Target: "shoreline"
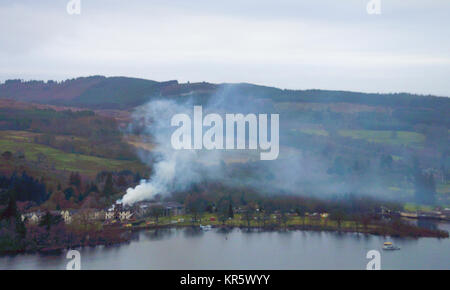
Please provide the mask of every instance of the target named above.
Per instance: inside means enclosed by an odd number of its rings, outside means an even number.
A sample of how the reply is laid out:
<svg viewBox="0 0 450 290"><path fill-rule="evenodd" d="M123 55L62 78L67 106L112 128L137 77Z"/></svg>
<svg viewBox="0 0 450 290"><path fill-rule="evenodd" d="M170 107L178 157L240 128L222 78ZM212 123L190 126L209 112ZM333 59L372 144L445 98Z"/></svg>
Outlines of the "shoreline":
<svg viewBox="0 0 450 290"><path fill-rule="evenodd" d="M337 229L330 226L317 225L301 225L275 226L264 226L222 225L212 225L211 228L214 229L231 231L236 229L243 230L265 232L307 231L337 233L354 233L358 234L400 238L408 238L412 239L425 238L429 238L444 239L449 238L449 233L442 230L432 230L409 225L404 225L407 230L415 229L412 231L404 231L390 227L379 227L365 230L360 228L356 229L346 228ZM114 241L107 241L103 240L89 241L68 245L58 245L36 249L27 249L16 251L4 252L0 252L0 257L26 254L46 254L59 253L65 250L80 248L104 246L108 247L113 246L119 246L130 243L133 239L131 234L145 230L172 229L176 229L191 228L199 231L203 231L199 225L191 225L162 224L160 225L154 225L138 226L127 229L123 228L120 229L121 234L120 238ZM108 232L117 231L117 229L107 229L103 232Z"/></svg>
<svg viewBox="0 0 450 290"><path fill-rule="evenodd" d="M228 230L239 229L258 230L262 232L272 232L295 231L311 231L322 232L353 233L380 236L388 236L402 238L411 238L415 239L420 238L433 238L442 239L449 238L449 234L447 231L439 230L433 230L412 226L408 226L408 229L415 228L418 232L410 232L406 233L401 231L397 231L388 227L369 230L354 229L346 228L336 229L332 227L318 226L312 226L290 225L286 227L280 226L269 226L263 227L259 226L225 225L212 225L211 228L216 229L224 229ZM179 228L195 228L201 230L198 225L177 225L169 224L167 225L149 225L142 227L135 227L130 229L130 231L135 232L148 229Z"/></svg>

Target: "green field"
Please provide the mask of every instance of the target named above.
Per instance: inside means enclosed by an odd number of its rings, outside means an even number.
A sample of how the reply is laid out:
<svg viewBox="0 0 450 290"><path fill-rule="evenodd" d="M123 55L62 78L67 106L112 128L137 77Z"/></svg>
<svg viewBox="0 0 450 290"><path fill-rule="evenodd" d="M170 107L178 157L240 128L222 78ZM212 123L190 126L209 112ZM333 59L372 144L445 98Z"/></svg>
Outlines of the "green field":
<svg viewBox="0 0 450 290"><path fill-rule="evenodd" d="M376 130L338 130L339 135L356 139L363 139L370 142L382 143L392 145L421 145L425 140L425 136L422 134L414 132L404 131L377 130Z"/></svg>
<svg viewBox="0 0 450 290"><path fill-rule="evenodd" d="M302 128L304 129L300 129L299 131L305 134L315 135L320 136L329 136L329 134L326 130L320 129L314 129Z"/></svg>
<svg viewBox="0 0 450 290"><path fill-rule="evenodd" d="M77 171L86 174L96 174L102 170L117 171L128 169L131 170L138 170L143 169L144 166L138 162L134 161L119 160L104 158L94 156L72 153L68 153L45 145L34 143L27 132L17 131L3 131L0 135L0 153L7 151L14 153L19 151L24 153L25 157L25 162L38 162L38 156L44 156L44 163L58 171ZM38 164L39 166L43 164Z"/></svg>
<svg viewBox="0 0 450 290"><path fill-rule="evenodd" d="M336 229L338 228L338 223L328 218L316 218L293 216L287 216L287 226L325 226ZM159 217L158 222L159 225L174 225L185 226L192 225L192 215L188 214L168 217L167 216ZM205 213L198 217L199 219L198 224L205 225L220 226L222 223L216 214L209 213ZM225 225L243 227L247 226L247 221L242 214L234 214L234 218L226 221ZM354 228L357 224L353 221L347 220L343 220L341 224L342 228ZM256 227L262 225L262 216L260 216L261 221L256 220L257 215L254 215L250 222L250 226ZM271 214L269 220L266 221L266 225L275 225L279 222L274 214ZM146 226L146 222L151 222L156 225L155 218L150 217L140 222L138 226ZM210 219L212 218L216 219L213 221ZM172 223L172 221L176 221L176 223ZM178 221L182 219L185 221Z"/></svg>
<svg viewBox="0 0 450 290"><path fill-rule="evenodd" d="M431 206L422 205L418 205L413 203L406 203L404 206L404 210L410 212L422 211L423 212L429 212L433 211L433 207Z"/></svg>
<svg viewBox="0 0 450 290"><path fill-rule="evenodd" d="M374 142L392 145L413 145L420 146L425 140L425 136L419 133L407 131L374 130L339 130L338 134L343 137L348 137L356 139L361 139L365 140L369 142ZM292 131L296 132L300 132L306 134L320 136L329 136L329 132L323 129L304 128L300 129L293 129Z"/></svg>

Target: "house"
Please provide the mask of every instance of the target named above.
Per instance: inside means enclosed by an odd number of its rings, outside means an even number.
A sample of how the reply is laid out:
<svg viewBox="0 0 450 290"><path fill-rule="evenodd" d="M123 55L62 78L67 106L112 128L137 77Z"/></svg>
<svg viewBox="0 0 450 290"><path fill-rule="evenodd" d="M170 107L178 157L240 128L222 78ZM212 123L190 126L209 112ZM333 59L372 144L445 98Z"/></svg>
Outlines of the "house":
<svg viewBox="0 0 450 290"><path fill-rule="evenodd" d="M94 218L97 220L104 220L105 218L105 214L107 213L103 210L99 210L101 211L96 211L94 215Z"/></svg>
<svg viewBox="0 0 450 290"><path fill-rule="evenodd" d="M61 210L59 214L60 214L63 219L65 223L66 224L70 224L72 221L72 217L74 213L73 211L65 210Z"/></svg>
<svg viewBox="0 0 450 290"><path fill-rule="evenodd" d="M106 214L104 210L95 210L89 213L89 219L95 221L104 220Z"/></svg>
<svg viewBox="0 0 450 290"><path fill-rule="evenodd" d="M26 221L32 224L37 224L39 223L41 219L44 214L44 213L40 211L35 211L37 212L26 213L21 215L21 217L22 221Z"/></svg>
<svg viewBox="0 0 450 290"><path fill-rule="evenodd" d="M22 221L26 221L32 224L38 224L42 218L45 214L45 213L40 211L36 211L36 212L27 213L21 215ZM64 223L69 224L72 222L72 218L76 211L70 210L63 210L59 211L55 210L54 211L50 211L49 213L54 216L59 216L63 219Z"/></svg>
<svg viewBox="0 0 450 290"><path fill-rule="evenodd" d="M143 217L149 214L152 208L156 207L160 207L162 211L161 215L164 216L174 216L183 215L185 211L184 212L184 207L182 204L175 202L151 202L143 201L145 202L141 202L135 206L133 210L136 215L136 216Z"/></svg>
<svg viewBox="0 0 450 290"><path fill-rule="evenodd" d="M106 211L105 214L105 220L110 220L114 219L114 211Z"/></svg>
<svg viewBox="0 0 450 290"><path fill-rule="evenodd" d="M321 218L324 218L325 219L329 217L329 214L327 213L322 213L320 214Z"/></svg>
<svg viewBox="0 0 450 290"><path fill-rule="evenodd" d="M174 216L183 215L184 213L184 207L180 203L174 202L165 202L167 203L163 203L164 215L167 216Z"/></svg>
<svg viewBox="0 0 450 290"><path fill-rule="evenodd" d="M401 217L410 218L418 218L418 214L417 213L401 212L400 211L400 215Z"/></svg>
<svg viewBox="0 0 450 290"><path fill-rule="evenodd" d="M136 217L142 218L146 216L150 213L150 207L149 203L145 202L142 202L134 206L133 210Z"/></svg>
<svg viewBox="0 0 450 290"><path fill-rule="evenodd" d="M316 212L312 213L307 214L308 218L312 220L317 220L321 219L321 214Z"/></svg>
<svg viewBox="0 0 450 290"><path fill-rule="evenodd" d="M122 221L126 220L130 220L132 218L133 214L130 210L124 210L119 212L119 219Z"/></svg>

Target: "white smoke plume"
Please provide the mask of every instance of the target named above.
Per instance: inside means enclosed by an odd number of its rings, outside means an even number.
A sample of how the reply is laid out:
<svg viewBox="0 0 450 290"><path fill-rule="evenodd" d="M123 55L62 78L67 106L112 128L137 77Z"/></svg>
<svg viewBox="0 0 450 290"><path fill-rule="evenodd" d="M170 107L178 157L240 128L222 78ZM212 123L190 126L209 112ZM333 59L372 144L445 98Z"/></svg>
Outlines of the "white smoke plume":
<svg viewBox="0 0 450 290"><path fill-rule="evenodd" d="M352 184L345 184L340 177L333 177L327 173L333 158L301 150L297 144L306 140L292 139L290 129L298 127L298 122L292 119L286 120L280 114L280 154L277 160L267 161L260 161L258 150L173 150L171 143L171 136L176 128L169 125L173 115L181 113L193 116L194 101L190 99L185 101L164 99L165 100L154 100L136 109L132 116L133 121L129 128L130 134L136 126L140 128L140 137L142 142L153 146L151 152L138 150L141 159L153 168L152 174L148 180L142 180L140 184L134 188L129 188L120 202L126 205L131 205L137 202L154 198L156 194L167 195L173 192L186 190L194 184L204 181L217 181L230 186L246 186L254 188L260 192L273 193L284 192L311 196L324 197L342 193L354 192L372 194L379 194L379 181L368 175L370 179L362 179ZM211 113L217 113L222 115L226 113L277 113L271 103L266 100L258 103L258 98L251 98L244 96L237 90L226 88L209 99L207 103L202 102L204 115Z"/></svg>
<svg viewBox="0 0 450 290"><path fill-rule="evenodd" d="M192 114L193 105L189 103L179 104L173 101L163 100L157 100L140 107L133 114L133 121L144 128L143 136L151 136L155 146L151 157L141 153L141 159L145 162L152 163L154 173L149 180L142 180L139 185L134 188L129 188L121 201L126 205L130 205L136 202L152 199L157 194L166 194L178 190L183 190L192 184L200 181L205 178L210 178L219 173L217 165L221 154L215 151L203 152L192 150L174 150L171 145L170 138L174 128L170 126L170 120L173 115L180 113ZM205 171L205 166L213 168L209 173Z"/></svg>

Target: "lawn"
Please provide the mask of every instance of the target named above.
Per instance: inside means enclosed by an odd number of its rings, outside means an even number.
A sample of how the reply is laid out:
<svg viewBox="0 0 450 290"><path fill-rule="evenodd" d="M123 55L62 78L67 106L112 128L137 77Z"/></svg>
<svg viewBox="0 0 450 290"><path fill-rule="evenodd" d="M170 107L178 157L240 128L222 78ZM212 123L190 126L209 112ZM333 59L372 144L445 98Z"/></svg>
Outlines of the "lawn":
<svg viewBox="0 0 450 290"><path fill-rule="evenodd" d="M301 226L305 225L305 227L313 226L318 227L326 227L332 229L337 229L338 226L337 222L329 219L320 218L320 219L305 217L304 221L302 217L296 216L289 216L287 222L287 226ZM179 215L181 216L165 217L160 217L158 221L158 225L175 225L184 226L193 225L192 220L191 222L192 215ZM216 214L206 213L201 216L201 221L194 224L220 226L222 223ZM233 219L225 221L227 226L247 227L247 222L242 214L235 214ZM275 215L271 214L270 220L266 221L266 225L281 226ZM352 229L356 226L355 221L342 221L342 228ZM250 226L255 227L262 225L262 220L259 224L255 214L250 222ZM144 227L148 221L155 225L155 218L148 218L139 225ZM215 221L210 221L211 217L215 219ZM185 220L182 222L178 222L181 219ZM172 221L178 221L173 224Z"/></svg>

